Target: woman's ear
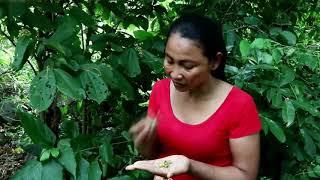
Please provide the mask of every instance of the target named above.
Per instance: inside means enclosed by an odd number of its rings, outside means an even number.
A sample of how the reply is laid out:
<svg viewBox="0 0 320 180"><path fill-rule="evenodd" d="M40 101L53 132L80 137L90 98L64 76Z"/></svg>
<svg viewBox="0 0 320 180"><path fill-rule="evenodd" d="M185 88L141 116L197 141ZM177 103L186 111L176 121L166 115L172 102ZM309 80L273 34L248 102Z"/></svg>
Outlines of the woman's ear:
<svg viewBox="0 0 320 180"><path fill-rule="evenodd" d="M219 66L222 60L223 56L224 55L220 52L217 52L217 53L214 60L212 61L211 66L211 71L215 71Z"/></svg>

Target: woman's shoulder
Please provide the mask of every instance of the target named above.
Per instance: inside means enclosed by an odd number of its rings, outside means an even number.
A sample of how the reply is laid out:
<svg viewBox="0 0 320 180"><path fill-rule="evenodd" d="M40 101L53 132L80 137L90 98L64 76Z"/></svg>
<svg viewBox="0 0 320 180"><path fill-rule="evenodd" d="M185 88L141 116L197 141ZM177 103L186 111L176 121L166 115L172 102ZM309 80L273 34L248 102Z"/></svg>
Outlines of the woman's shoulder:
<svg viewBox="0 0 320 180"><path fill-rule="evenodd" d="M250 94L236 86L233 86L233 87L229 95L230 99L234 102L240 105L244 105L250 103L254 103L253 97Z"/></svg>
<svg viewBox="0 0 320 180"><path fill-rule="evenodd" d="M155 82L153 86L153 90L156 89L161 88L165 88L169 86L170 84L170 78L163 78L165 79L161 79Z"/></svg>

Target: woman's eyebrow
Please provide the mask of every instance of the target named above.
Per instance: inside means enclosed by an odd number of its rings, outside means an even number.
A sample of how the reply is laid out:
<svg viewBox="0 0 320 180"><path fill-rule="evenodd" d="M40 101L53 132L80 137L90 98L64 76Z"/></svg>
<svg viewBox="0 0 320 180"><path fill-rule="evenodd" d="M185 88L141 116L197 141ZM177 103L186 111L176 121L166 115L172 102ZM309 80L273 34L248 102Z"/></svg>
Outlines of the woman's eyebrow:
<svg viewBox="0 0 320 180"><path fill-rule="evenodd" d="M193 61L189 59L175 59L166 52L165 51L165 56L166 56L173 60L179 61L181 63L190 63L188 62L193 63Z"/></svg>

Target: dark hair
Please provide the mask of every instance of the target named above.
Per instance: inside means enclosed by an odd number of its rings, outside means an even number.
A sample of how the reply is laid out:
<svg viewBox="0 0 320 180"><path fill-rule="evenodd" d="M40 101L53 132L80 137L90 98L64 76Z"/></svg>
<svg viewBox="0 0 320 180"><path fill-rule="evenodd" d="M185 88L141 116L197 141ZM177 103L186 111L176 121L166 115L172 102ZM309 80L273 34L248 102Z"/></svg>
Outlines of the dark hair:
<svg viewBox="0 0 320 180"><path fill-rule="evenodd" d="M182 37L190 39L197 42L203 51L203 55L207 57L212 62L215 58L217 53L220 52L222 53L222 57L221 62L219 66L215 71L211 72L212 75L217 78L222 80L226 80L224 70L226 62L227 54L225 44L223 38L221 29L217 23L213 21L209 18L204 16L194 15L184 15L174 21L170 28L167 37L168 39L172 33L179 33Z"/></svg>

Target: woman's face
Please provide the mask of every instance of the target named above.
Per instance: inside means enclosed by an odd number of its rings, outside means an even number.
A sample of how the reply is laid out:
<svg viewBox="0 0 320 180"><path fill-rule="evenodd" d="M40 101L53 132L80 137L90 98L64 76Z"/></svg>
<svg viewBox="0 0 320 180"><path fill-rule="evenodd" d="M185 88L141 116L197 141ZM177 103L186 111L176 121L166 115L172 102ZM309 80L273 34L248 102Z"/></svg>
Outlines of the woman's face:
<svg viewBox="0 0 320 180"><path fill-rule="evenodd" d="M191 91L201 87L201 86L209 81L211 77L211 70L214 70L214 63L209 62L208 58L203 55L203 51L195 41L185 38L181 37L179 33L172 33L169 38L166 45L164 65L165 71L171 78L174 85L177 90L182 92L191 90Z"/></svg>

